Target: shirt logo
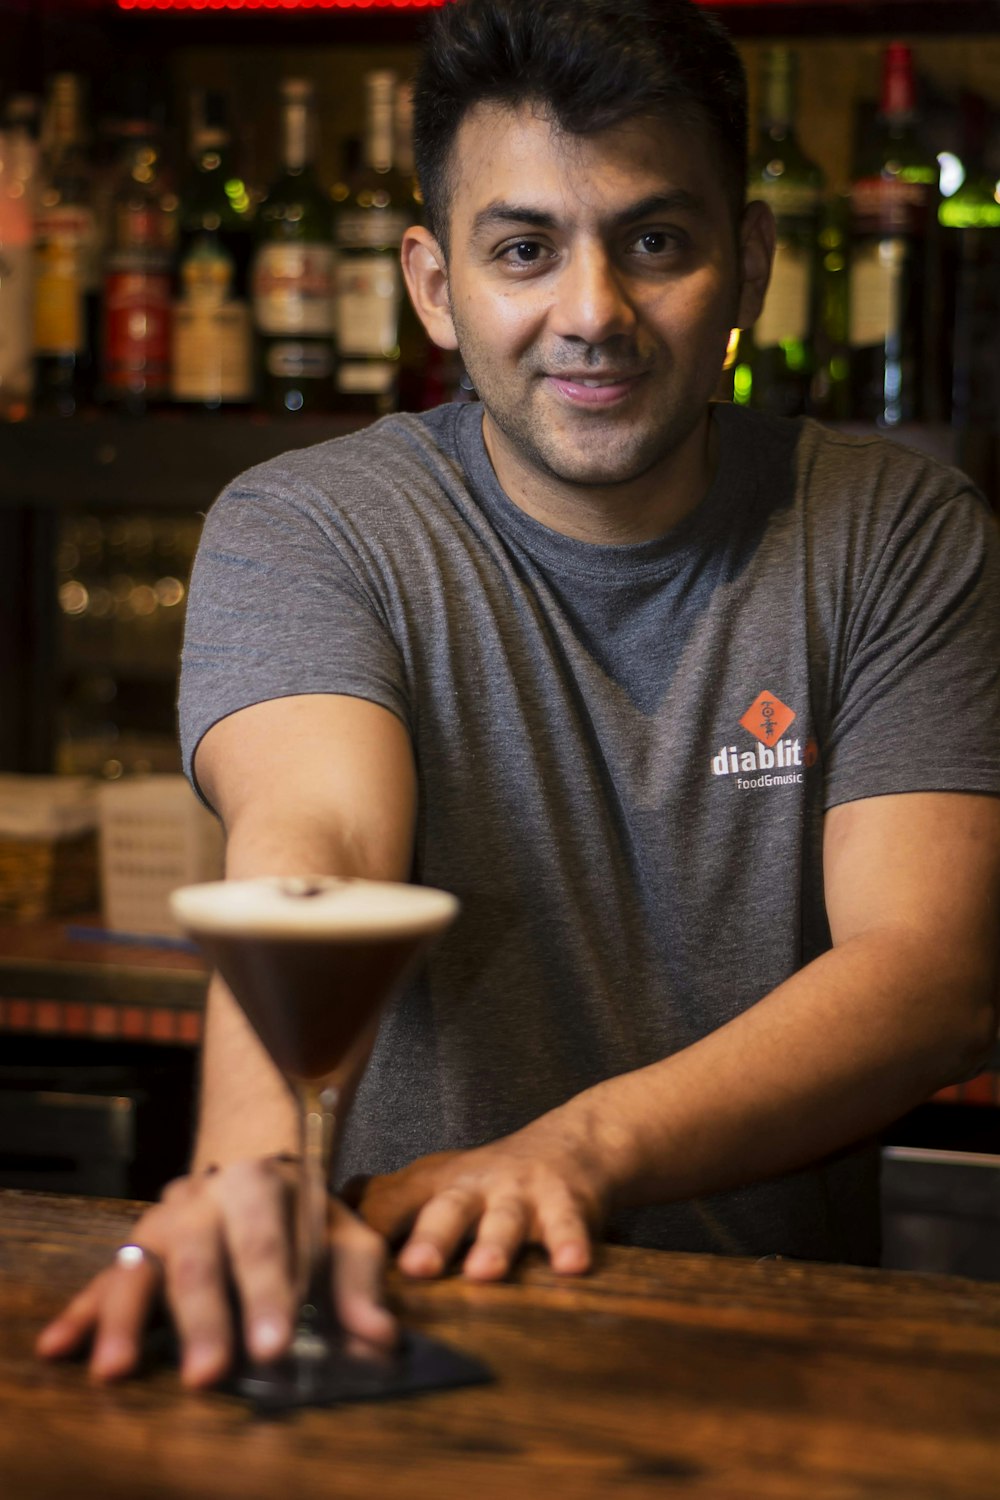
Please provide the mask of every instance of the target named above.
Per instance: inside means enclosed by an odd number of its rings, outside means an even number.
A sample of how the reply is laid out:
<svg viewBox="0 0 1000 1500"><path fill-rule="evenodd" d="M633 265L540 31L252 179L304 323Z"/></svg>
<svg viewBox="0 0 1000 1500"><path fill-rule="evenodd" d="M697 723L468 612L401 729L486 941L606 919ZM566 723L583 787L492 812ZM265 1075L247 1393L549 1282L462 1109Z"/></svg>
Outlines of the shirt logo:
<svg viewBox="0 0 1000 1500"><path fill-rule="evenodd" d="M773 692L761 691L737 722L758 742L752 749L747 744L722 746L710 760L713 776L732 776L741 790L757 790L766 787L803 784L804 768L814 765L818 757L818 749L812 737L803 745L800 739L785 737L798 715Z"/></svg>
<svg viewBox="0 0 1000 1500"><path fill-rule="evenodd" d="M738 722L762 743L768 745L774 745L781 739L796 717L796 713L772 693L761 692Z"/></svg>

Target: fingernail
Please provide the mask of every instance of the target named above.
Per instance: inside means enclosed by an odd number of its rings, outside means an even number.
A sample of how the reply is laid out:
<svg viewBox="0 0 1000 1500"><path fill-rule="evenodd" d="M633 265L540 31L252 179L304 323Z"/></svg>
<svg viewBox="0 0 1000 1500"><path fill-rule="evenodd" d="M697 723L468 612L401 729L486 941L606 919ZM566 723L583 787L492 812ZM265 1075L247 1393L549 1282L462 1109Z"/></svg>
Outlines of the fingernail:
<svg viewBox="0 0 1000 1500"><path fill-rule="evenodd" d="M36 1349L38 1353L43 1355L51 1353L62 1346L66 1333L64 1325L57 1323L53 1323L44 1329L36 1340Z"/></svg>
<svg viewBox="0 0 1000 1500"><path fill-rule="evenodd" d="M568 1274L578 1274L588 1270L590 1260L589 1251L581 1244L567 1244L559 1248L554 1254L552 1260L553 1269L559 1273Z"/></svg>
<svg viewBox="0 0 1000 1500"><path fill-rule="evenodd" d="M250 1342L252 1351L256 1357L266 1360L276 1355L284 1347L288 1337L288 1326L280 1319L273 1317L257 1319L253 1324L250 1333Z"/></svg>
<svg viewBox="0 0 1000 1500"><path fill-rule="evenodd" d="M411 1275L436 1275L443 1269L443 1259L436 1247L425 1242L413 1242L405 1247L399 1257L400 1268Z"/></svg>
<svg viewBox="0 0 1000 1500"><path fill-rule="evenodd" d="M367 1334L375 1342L382 1345L389 1345L394 1344L398 1336L398 1328L396 1320L386 1309L378 1306L373 1306L368 1309L367 1324Z"/></svg>
<svg viewBox="0 0 1000 1500"><path fill-rule="evenodd" d="M108 1378L125 1372L131 1364L133 1356L133 1347L130 1341L119 1337L112 1337L102 1340L94 1352L90 1367L91 1374L99 1378Z"/></svg>
<svg viewBox="0 0 1000 1500"><path fill-rule="evenodd" d="M219 1351L217 1345L210 1343L196 1343L188 1348L184 1356L182 1370L182 1377L185 1383L195 1384L216 1374L219 1368Z"/></svg>

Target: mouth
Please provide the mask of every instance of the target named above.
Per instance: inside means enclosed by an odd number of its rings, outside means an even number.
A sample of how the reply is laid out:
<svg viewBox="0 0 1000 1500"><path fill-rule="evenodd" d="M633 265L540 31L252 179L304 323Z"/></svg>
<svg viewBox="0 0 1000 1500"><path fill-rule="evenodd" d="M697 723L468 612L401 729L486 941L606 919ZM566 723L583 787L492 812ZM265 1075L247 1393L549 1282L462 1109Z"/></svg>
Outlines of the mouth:
<svg viewBox="0 0 1000 1500"><path fill-rule="evenodd" d="M622 401L628 397L644 377L644 372L630 374L604 373L597 375L592 373L568 374L550 374L545 377L546 381L561 397L574 406L606 408Z"/></svg>

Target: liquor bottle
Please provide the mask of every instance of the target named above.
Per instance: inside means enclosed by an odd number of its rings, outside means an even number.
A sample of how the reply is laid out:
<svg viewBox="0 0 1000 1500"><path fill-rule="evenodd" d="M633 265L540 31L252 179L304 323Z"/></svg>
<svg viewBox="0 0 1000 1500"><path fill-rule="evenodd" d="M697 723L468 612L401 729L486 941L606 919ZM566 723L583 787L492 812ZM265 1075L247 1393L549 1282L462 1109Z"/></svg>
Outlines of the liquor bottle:
<svg viewBox="0 0 1000 1500"><path fill-rule="evenodd" d="M334 401L334 330L335 258L332 209L315 173L316 129L313 83L303 79L285 79L281 85L281 171L268 190L257 214L257 244L252 271L252 305L258 348L259 392L263 405L278 414L330 409Z"/></svg>
<svg viewBox="0 0 1000 1500"><path fill-rule="evenodd" d="M170 194L163 173L162 149L155 124L147 119L124 120L119 129L119 159L109 206L109 239L103 286L101 358L101 397L137 414L169 394L172 261L175 237L175 201Z"/></svg>
<svg viewBox="0 0 1000 1500"><path fill-rule="evenodd" d="M339 358L337 373L337 406L379 414L392 410L397 405L400 361L400 318L404 294L399 252L403 234L416 215L410 186L394 166L395 74L383 69L365 75L366 113L362 164L335 219L337 254L336 335Z"/></svg>
<svg viewBox="0 0 1000 1500"><path fill-rule="evenodd" d="M777 241L771 279L763 309L756 323L741 336L734 386L737 400L777 415L795 416L806 412L813 369L813 345L817 304L817 243L824 188L823 172L802 150L795 132L795 56L788 49L775 47L763 54L761 104L757 142L750 161L749 196L768 203L777 223Z"/></svg>
<svg viewBox="0 0 1000 1500"><path fill-rule="evenodd" d="M881 101L872 131L864 132L851 189L851 235L849 281L849 335L853 416L889 427L931 415L929 354L932 335L932 298L936 292L932 259L935 247L938 169L935 157L922 146L917 129L915 82L910 48L894 42L884 51Z"/></svg>
<svg viewBox="0 0 1000 1500"><path fill-rule="evenodd" d="M73 74L57 74L51 81L45 120L42 177L36 220L35 317L34 321L36 408L66 416L76 413L93 393L99 290L99 267L97 259L97 234L92 199L92 180L84 136L81 80Z"/></svg>
<svg viewBox="0 0 1000 1500"><path fill-rule="evenodd" d="M174 401L211 410L249 402L254 394L251 320L247 294L252 243L249 194L234 165L225 97L209 92L191 132L192 162L180 196L178 247L175 266L175 296L171 358L171 396Z"/></svg>
<svg viewBox="0 0 1000 1500"><path fill-rule="evenodd" d="M22 117L8 106L0 136L0 420L21 420L31 408L34 379L34 172L36 156L35 143Z"/></svg>
<svg viewBox="0 0 1000 1500"><path fill-rule="evenodd" d="M946 325L950 333L951 361L951 422L955 427L996 433L1000 428L1000 114L989 124L986 102L977 96L967 96L963 103L966 175L959 189L940 203L939 218L943 233L946 281L951 293Z"/></svg>
<svg viewBox="0 0 1000 1500"><path fill-rule="evenodd" d="M829 197L824 205L818 237L820 256L818 279L818 306L814 347L814 368L809 397L809 413L824 420L841 421L849 419L851 412L850 370L848 332L848 245L850 214L850 202L845 192Z"/></svg>
<svg viewBox="0 0 1000 1500"><path fill-rule="evenodd" d="M457 352L439 350L429 339L403 285L399 319L399 341L400 354L396 404L401 411L418 411L428 409L445 401L449 382L456 384L461 371ZM405 81L397 84L395 92L395 160L398 173L405 184L408 197L407 217L411 223L423 222L423 199L415 167L413 144L413 82Z"/></svg>

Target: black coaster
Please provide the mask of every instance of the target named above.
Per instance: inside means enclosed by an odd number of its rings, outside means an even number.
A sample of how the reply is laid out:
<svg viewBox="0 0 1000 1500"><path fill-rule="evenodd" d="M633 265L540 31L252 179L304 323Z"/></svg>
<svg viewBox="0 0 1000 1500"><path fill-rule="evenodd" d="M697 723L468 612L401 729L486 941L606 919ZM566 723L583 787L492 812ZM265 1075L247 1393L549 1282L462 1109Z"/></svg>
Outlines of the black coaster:
<svg viewBox="0 0 1000 1500"><path fill-rule="evenodd" d="M220 1388L249 1402L259 1416L273 1416L305 1406L325 1407L350 1402L387 1400L427 1391L490 1382L494 1377L488 1365L422 1333L407 1329L393 1352L352 1353L334 1343L331 1347L307 1332L300 1332L290 1356L267 1365L247 1365Z"/></svg>

